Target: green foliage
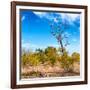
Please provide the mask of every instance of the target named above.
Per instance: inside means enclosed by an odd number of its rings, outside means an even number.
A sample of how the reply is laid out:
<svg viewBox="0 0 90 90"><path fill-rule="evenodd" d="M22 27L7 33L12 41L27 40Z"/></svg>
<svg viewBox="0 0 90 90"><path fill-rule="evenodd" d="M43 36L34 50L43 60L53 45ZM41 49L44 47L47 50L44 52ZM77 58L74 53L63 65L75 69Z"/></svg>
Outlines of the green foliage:
<svg viewBox="0 0 90 90"><path fill-rule="evenodd" d="M73 64L72 60L70 56L69 57L67 52L64 52L61 58L61 66L63 67L65 71L69 71L72 64Z"/></svg>
<svg viewBox="0 0 90 90"><path fill-rule="evenodd" d="M38 49L34 52L27 52L29 53L25 52L23 53L21 58L22 62L21 60L23 66L27 66L28 65L33 66L37 66L42 64L43 65L48 65L52 66L57 65L55 64L59 62L62 67L65 71L69 71L73 70L73 66L74 62L79 62L80 60L80 54L76 52L74 52L71 56L67 54L69 53L65 50L65 48L62 50L64 51L62 55L62 53L57 53L62 51L61 50L59 47L58 51L56 48L52 47L48 47L44 50Z"/></svg>
<svg viewBox="0 0 90 90"><path fill-rule="evenodd" d="M72 55L72 60L76 62L79 62L80 60L80 54L76 52L75 51Z"/></svg>
<svg viewBox="0 0 90 90"><path fill-rule="evenodd" d="M49 47L45 49L45 54L47 57L47 61L53 66L55 64L57 55L57 51L56 48L50 47Z"/></svg>
<svg viewBox="0 0 90 90"><path fill-rule="evenodd" d="M38 58L42 65L43 64L45 63L47 59L46 55L45 55L43 50L39 49L36 49L36 52L38 56Z"/></svg>
<svg viewBox="0 0 90 90"><path fill-rule="evenodd" d="M27 53L23 53L22 57L21 58L22 61L21 62L23 66L27 65L29 62L28 58L29 58Z"/></svg>
<svg viewBox="0 0 90 90"><path fill-rule="evenodd" d="M32 66L36 66L41 64L41 58L42 58L40 54L38 53L34 53L30 55L29 54L29 59L30 63Z"/></svg>

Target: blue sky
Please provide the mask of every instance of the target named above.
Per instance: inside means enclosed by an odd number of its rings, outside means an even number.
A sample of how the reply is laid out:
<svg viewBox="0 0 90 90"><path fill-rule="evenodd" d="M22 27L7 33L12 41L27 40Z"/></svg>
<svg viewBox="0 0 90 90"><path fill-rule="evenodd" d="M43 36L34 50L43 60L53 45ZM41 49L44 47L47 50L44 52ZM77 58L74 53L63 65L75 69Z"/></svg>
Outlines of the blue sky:
<svg viewBox="0 0 90 90"><path fill-rule="evenodd" d="M80 14L78 14L72 13L74 14L68 13L52 12L45 12L47 11L43 12L37 11L26 10L22 10L20 11L21 21L21 43L22 49L28 50L35 51L37 47L38 48L45 49L46 47L51 46L58 48L59 46L59 45L55 37L51 34L52 28L50 26L51 22L53 25L57 25L61 22L65 22L67 23L67 27L65 30L64 27L65 26L59 27L64 30L64 34L68 37L66 41L64 38L63 40L63 44L65 44L67 40L70 44L66 47L66 48L70 54L73 52L80 52ZM60 19L57 19L58 18Z"/></svg>

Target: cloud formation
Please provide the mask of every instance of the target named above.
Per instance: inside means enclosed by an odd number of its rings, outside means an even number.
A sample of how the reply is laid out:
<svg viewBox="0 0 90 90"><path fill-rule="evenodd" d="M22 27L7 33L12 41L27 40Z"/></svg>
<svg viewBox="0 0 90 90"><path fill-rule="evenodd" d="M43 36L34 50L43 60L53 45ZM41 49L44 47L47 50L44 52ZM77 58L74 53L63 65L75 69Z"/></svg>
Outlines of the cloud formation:
<svg viewBox="0 0 90 90"><path fill-rule="evenodd" d="M57 17L58 17L64 20L65 19L66 19L70 22L72 22L76 20L78 16L79 18L80 14L76 14L66 13L67 14L63 13L57 13L49 12L51 13L45 12L34 12L36 11L32 12L39 17L42 18L44 18L50 20L54 20L52 21L58 22Z"/></svg>

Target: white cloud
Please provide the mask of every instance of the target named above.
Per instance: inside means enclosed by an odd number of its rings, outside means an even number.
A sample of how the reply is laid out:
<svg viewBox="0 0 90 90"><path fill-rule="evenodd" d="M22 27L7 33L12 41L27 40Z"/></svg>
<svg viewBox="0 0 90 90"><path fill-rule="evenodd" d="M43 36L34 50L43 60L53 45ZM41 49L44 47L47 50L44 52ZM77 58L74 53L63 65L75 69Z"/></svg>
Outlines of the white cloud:
<svg viewBox="0 0 90 90"><path fill-rule="evenodd" d="M62 19L68 19L69 22L73 21L81 14L77 14L65 13L57 13L58 17L60 15ZM50 20L54 20L55 22L59 22L58 21L52 14L45 12L32 12L41 18L45 18Z"/></svg>
<svg viewBox="0 0 90 90"><path fill-rule="evenodd" d="M22 44L22 49L35 51L36 49L40 48L41 49L45 49L46 47L45 46L41 46L34 44L33 44L29 42L25 42L22 40L23 41Z"/></svg>
<svg viewBox="0 0 90 90"><path fill-rule="evenodd" d="M55 17L50 14L51 13L43 12L32 12L42 19L43 18L50 20L54 20Z"/></svg>
<svg viewBox="0 0 90 90"><path fill-rule="evenodd" d="M22 16L21 21L25 20L25 16Z"/></svg>
<svg viewBox="0 0 90 90"><path fill-rule="evenodd" d="M23 40L22 44L22 48L26 50L34 49L38 47L37 45L33 44L32 44L29 42L24 42Z"/></svg>
<svg viewBox="0 0 90 90"><path fill-rule="evenodd" d="M45 12L32 12L41 18L48 18L48 14Z"/></svg>
<svg viewBox="0 0 90 90"><path fill-rule="evenodd" d="M81 15L79 14L69 14L68 16L73 20L74 20Z"/></svg>
<svg viewBox="0 0 90 90"><path fill-rule="evenodd" d="M69 21L73 21L80 15L78 14L70 14L72 13L69 14L65 13L67 14L64 13L59 14L61 15L62 19L66 19L65 18L69 20Z"/></svg>
<svg viewBox="0 0 90 90"><path fill-rule="evenodd" d="M42 17L46 16L46 13L44 12L35 12L37 11L33 12L35 14L40 17Z"/></svg>

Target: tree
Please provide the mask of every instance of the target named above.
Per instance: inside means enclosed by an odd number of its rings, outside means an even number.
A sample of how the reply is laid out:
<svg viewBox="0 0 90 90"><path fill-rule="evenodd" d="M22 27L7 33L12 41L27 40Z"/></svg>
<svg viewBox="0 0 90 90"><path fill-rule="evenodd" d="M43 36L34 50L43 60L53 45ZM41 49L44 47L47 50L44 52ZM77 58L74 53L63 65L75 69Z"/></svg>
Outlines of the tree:
<svg viewBox="0 0 90 90"><path fill-rule="evenodd" d="M72 53L72 58L74 62L79 62L80 60L80 54L76 52Z"/></svg>
<svg viewBox="0 0 90 90"><path fill-rule="evenodd" d="M24 52L23 53L21 58L22 64L22 66L27 66L29 63L29 56L28 58L29 54L30 53Z"/></svg>
<svg viewBox="0 0 90 90"><path fill-rule="evenodd" d="M39 48L35 50L37 51L35 52L42 53L43 53L43 50Z"/></svg>
<svg viewBox="0 0 90 90"><path fill-rule="evenodd" d="M52 47L47 47L45 50L45 55L46 55L48 60L47 61L53 66L55 64L57 55L57 51L56 48Z"/></svg>
<svg viewBox="0 0 90 90"><path fill-rule="evenodd" d="M65 31L68 27L68 21L65 19L62 20L60 16L53 18L55 19L53 23L52 21L50 24L51 29L51 33L56 39L59 45L59 50L62 58L60 62L65 71L69 71L69 69L72 63L73 63L71 57L69 57L67 52L66 51L66 46L69 45L68 40L67 41L68 37L65 33ZM64 42L64 40L65 40L65 41Z"/></svg>
<svg viewBox="0 0 90 90"><path fill-rule="evenodd" d="M41 64L44 64L46 62L47 58L43 50L41 49L36 49L36 53L38 54L39 61L40 59Z"/></svg>
<svg viewBox="0 0 90 90"><path fill-rule="evenodd" d="M51 34L56 38L58 43L59 43L62 53L63 55L64 51L63 49L69 44L67 40L66 41L65 45L64 46L63 40L68 38L64 32L67 28L68 24L67 25L67 20L64 19L62 22L60 17L56 17L55 20L56 21L58 22L54 23L56 22L51 22L50 24L51 30Z"/></svg>

